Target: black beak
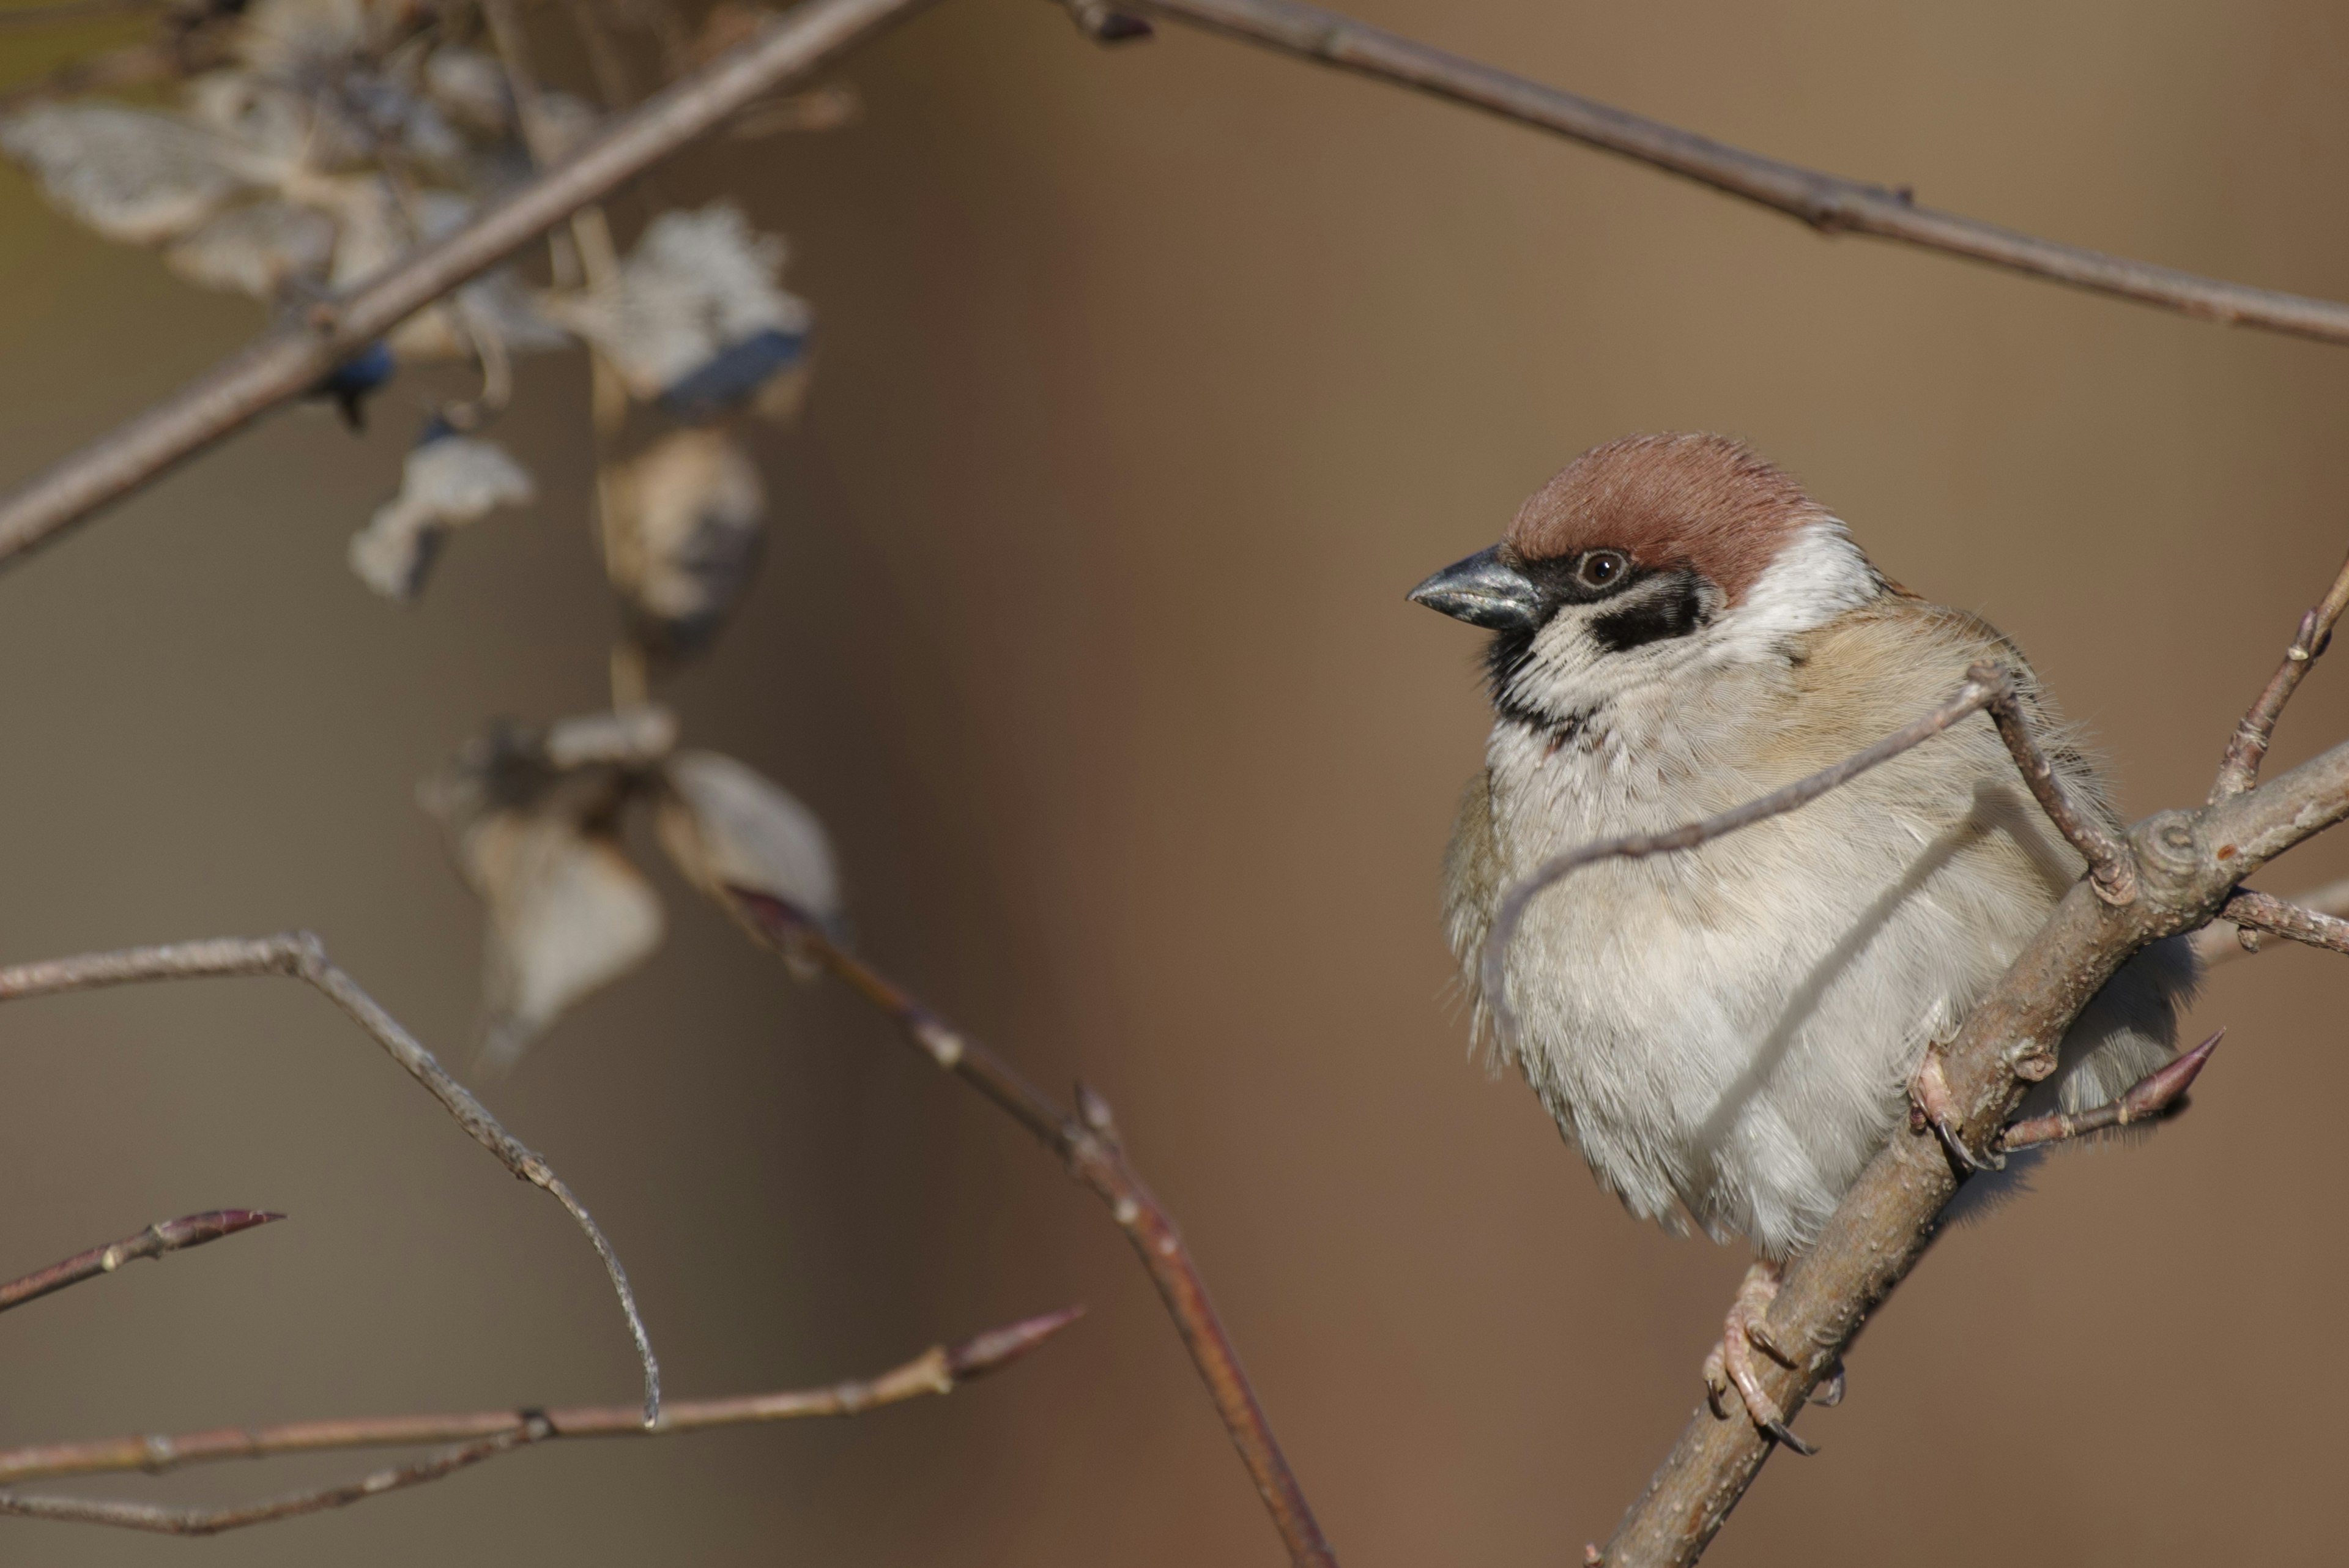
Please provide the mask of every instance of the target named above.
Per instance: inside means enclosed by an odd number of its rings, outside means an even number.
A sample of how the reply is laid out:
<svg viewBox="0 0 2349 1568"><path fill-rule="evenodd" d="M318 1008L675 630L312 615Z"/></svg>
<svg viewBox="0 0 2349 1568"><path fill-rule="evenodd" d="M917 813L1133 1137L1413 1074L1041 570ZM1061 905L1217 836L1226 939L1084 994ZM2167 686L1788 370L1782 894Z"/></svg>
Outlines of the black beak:
<svg viewBox="0 0 2349 1568"><path fill-rule="evenodd" d="M1532 630L1540 624L1540 592L1530 579L1501 559L1498 545L1463 559L1429 577L1408 594L1408 599L1473 625L1500 630Z"/></svg>

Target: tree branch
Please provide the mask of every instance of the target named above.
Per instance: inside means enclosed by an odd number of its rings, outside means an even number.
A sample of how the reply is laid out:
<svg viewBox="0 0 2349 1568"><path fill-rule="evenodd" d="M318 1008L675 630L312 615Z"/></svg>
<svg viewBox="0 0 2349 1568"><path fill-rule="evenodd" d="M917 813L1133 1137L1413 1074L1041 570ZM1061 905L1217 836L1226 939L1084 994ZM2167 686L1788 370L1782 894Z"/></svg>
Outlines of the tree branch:
<svg viewBox="0 0 2349 1568"><path fill-rule="evenodd" d="M379 1471L356 1481L254 1504L213 1510L185 1510L0 1492L0 1512L198 1535L342 1505L439 1476L517 1447L562 1438L660 1436L816 1417L843 1417L921 1397L942 1394L1016 1362L1083 1314L1079 1306L1016 1322L949 1346L935 1346L910 1361L874 1376L816 1388L670 1403L658 1427L647 1428L635 1407L592 1407L314 1421L251 1428L224 1428L171 1436L153 1434L0 1449L0 1485L75 1475L139 1471L154 1475L196 1464L326 1451L445 1442L461 1445L405 1469Z"/></svg>
<svg viewBox="0 0 2349 1568"><path fill-rule="evenodd" d="M2236 892L2220 909L2220 919L2231 922L2238 929L2239 940L2232 945L2237 952L2257 950L2240 940L2243 933L2263 932L2336 951L2349 952L2349 919L2247 889Z"/></svg>
<svg viewBox="0 0 2349 1568"><path fill-rule="evenodd" d="M1788 164L1436 49L1295 0L1132 0L1133 9L1185 21L1489 112L1625 157L1799 219L1827 234L1848 233L1892 240L2053 281L2230 324L2262 327L2333 342L2349 342L2349 305L2253 287L2060 244L1914 204L1907 189L1880 186Z"/></svg>
<svg viewBox="0 0 2349 1568"><path fill-rule="evenodd" d="M620 1303L645 1376L644 1423L653 1426L660 1417L659 1369L620 1259L598 1225L543 1158L523 1145L397 1021L328 959L316 937L302 932L259 939L219 939L75 956L0 968L0 1002L39 995L95 990L125 983L241 976L283 976L303 981L328 997L439 1102L467 1133L518 1178L546 1190L568 1212L596 1251Z"/></svg>
<svg viewBox="0 0 2349 1568"><path fill-rule="evenodd" d="M82 1252L0 1286L0 1313L85 1281L115 1271L124 1263L201 1245L285 1217L278 1213L242 1210L219 1210L158 1222L131 1237Z"/></svg>
<svg viewBox="0 0 2349 1568"><path fill-rule="evenodd" d="M2210 798L2215 802L2250 788L2256 779L2282 711L2316 659L2324 651L2336 623L2349 605L2349 562L2345 562L2322 601L2303 615L2283 660L2242 720L2223 755Z"/></svg>
<svg viewBox="0 0 2349 1568"><path fill-rule="evenodd" d="M0 501L0 565L5 565L270 410L309 390L331 369L411 315L503 259L559 222L703 133L761 94L808 77L930 0L808 0L747 42L616 120L565 161L517 189L445 237L406 255L372 279L271 331L247 348L121 427L53 466Z"/></svg>
<svg viewBox="0 0 2349 1568"><path fill-rule="evenodd" d="M1992 1148L2023 1092L2055 1070L2057 1046L2073 1019L2127 959L2151 941L2197 927L2221 910L2240 881L2284 851L2349 815L2349 744L2341 745L2265 784L2195 810L2163 812L2137 825L2127 836L2141 878L2137 896L2125 906L2103 899L2085 879L2068 893L1989 996L1976 1007L1940 1059L1957 1121L1951 1133L1969 1147ZM1847 1193L1814 1246L1794 1262L1768 1314L1768 1335L1790 1365L1760 1364L1764 1391L1791 1412L1843 1356L1872 1311L1895 1289L1924 1252L1961 1177L1930 1130L1897 1131ZM1723 1419L1701 1406L1642 1495L1620 1522L1601 1560L1615 1566L1694 1563L1759 1471L1773 1444L1737 1411Z"/></svg>
<svg viewBox="0 0 2349 1568"><path fill-rule="evenodd" d="M1656 833L1630 835L1593 842L1550 857L1510 888L1499 904L1480 958L1480 993L1504 1035L1514 1033L1516 1021L1507 997L1506 958L1532 899L1578 869L1608 859L1633 859L1684 850L1800 807L1875 767L1940 734L1965 718L2012 696L2012 682L2002 666L1975 665L1953 695L1930 712L1866 749L1780 789L1715 815Z"/></svg>
<svg viewBox="0 0 2349 1568"><path fill-rule="evenodd" d="M1172 1217L1151 1193L1129 1161L1105 1100L1081 1083L1077 1088L1078 1114L1071 1116L992 1050L951 1026L897 983L836 943L793 906L752 888L728 888L732 910L753 934L791 959L812 961L834 975L894 1022L907 1041L942 1068L972 1086L1064 1160L1071 1174L1103 1199L1155 1284L1295 1564L1301 1568L1336 1568L1336 1559L1281 1449Z"/></svg>
<svg viewBox="0 0 2349 1568"><path fill-rule="evenodd" d="M0 568L316 383L335 367L396 325L771 90L804 79L931 0L806 0L755 37L619 118L567 160L347 295L328 300L0 499ZM2066 245L1915 205L1905 192L1790 165L1444 52L1293 0L1133 0L1133 6L1475 108L1609 151L1798 218L1825 233L1870 234L2209 319L2349 343L2349 305L2251 287ZM1117 16L1120 36L1134 36L1128 9L1076 0L1075 16Z"/></svg>

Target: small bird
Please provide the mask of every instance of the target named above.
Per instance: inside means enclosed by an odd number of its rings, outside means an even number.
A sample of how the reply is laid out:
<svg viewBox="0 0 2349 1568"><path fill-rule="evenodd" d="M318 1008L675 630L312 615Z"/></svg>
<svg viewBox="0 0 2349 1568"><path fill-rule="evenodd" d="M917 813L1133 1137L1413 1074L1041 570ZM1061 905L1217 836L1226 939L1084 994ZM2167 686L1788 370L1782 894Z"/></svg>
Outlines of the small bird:
<svg viewBox="0 0 2349 1568"><path fill-rule="evenodd" d="M1641 1219L1750 1241L1758 1255L1704 1369L1713 1403L1733 1384L1755 1424L1806 1452L1754 1377L1754 1344L1785 1262L1812 1243L1843 1194L1909 1114L1909 1085L1932 1044L1947 1042L2083 871L2083 858L2041 814L1986 715L1978 714L1801 808L1681 853L1589 864L1529 906L1504 966L1514 1030L1493 1042L1499 1060L1514 1062L1603 1186ZM1500 544L1434 574L1409 598L1493 632L1485 664L1495 722L1458 815L1445 867L1444 919L1483 1036L1499 999L1480 992L1480 955L1504 895L1547 859L1599 839L1684 825L1765 794L1858 752L1947 700L1976 660L2004 663L2061 779L2090 812L2118 827L2099 771L2062 727L2019 649L1978 618L1925 602L1878 572L1837 518L1745 444L1713 434L1646 434L1586 452L1525 503ZM2198 979L2190 945L2174 938L2139 952L2076 1020L2034 1105L2077 1113L2109 1101L2170 1058L2178 1015Z"/></svg>

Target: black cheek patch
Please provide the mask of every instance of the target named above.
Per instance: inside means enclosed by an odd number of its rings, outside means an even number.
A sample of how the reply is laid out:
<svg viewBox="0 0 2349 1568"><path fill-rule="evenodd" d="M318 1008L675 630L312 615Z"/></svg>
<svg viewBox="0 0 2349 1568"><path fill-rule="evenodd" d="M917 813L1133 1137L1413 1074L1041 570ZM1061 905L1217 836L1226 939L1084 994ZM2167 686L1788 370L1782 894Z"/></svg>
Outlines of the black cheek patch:
<svg viewBox="0 0 2349 1568"><path fill-rule="evenodd" d="M1592 638L1608 652L1619 653L1663 640L1690 635L1706 623L1708 618L1695 576L1683 572L1665 580L1656 591L1623 609L1592 619Z"/></svg>

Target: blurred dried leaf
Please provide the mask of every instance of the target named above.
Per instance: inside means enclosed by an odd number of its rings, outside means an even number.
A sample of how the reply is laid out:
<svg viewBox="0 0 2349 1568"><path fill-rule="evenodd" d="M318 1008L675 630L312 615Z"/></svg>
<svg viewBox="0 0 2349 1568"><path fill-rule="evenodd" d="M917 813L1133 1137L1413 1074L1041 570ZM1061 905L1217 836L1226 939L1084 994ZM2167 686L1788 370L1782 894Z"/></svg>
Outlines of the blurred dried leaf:
<svg viewBox="0 0 2349 1568"><path fill-rule="evenodd" d="M250 173L231 144L172 117L102 103L40 105L0 121L0 151L35 173L56 205L104 236L127 243L154 244L193 230L250 183Z"/></svg>
<svg viewBox="0 0 2349 1568"><path fill-rule="evenodd" d="M423 66L422 87L428 98L465 129L493 139L510 136L516 130L512 101L503 69L492 56L469 47L444 45L433 50Z"/></svg>
<svg viewBox="0 0 2349 1568"><path fill-rule="evenodd" d="M794 796L747 765L718 753L693 751L675 754L662 771L663 789L654 818L657 836L683 877L732 913L729 888L747 888L788 902L828 932L843 935L843 911L836 868L827 834L816 815Z"/></svg>
<svg viewBox="0 0 2349 1568"><path fill-rule="evenodd" d="M387 597L404 602L413 598L419 590L448 530L471 522L498 506L525 504L535 497L530 474L493 441L450 432L436 424L406 458L400 489L352 538L348 551L351 568L371 587Z"/></svg>
<svg viewBox="0 0 2349 1568"><path fill-rule="evenodd" d="M699 421L752 401L803 360L813 313L806 303L777 284L787 254L781 237L754 234L737 208L719 202L697 212L667 212L648 225L614 282L601 290L549 302L548 312L596 346L638 400L657 401L676 417Z"/></svg>
<svg viewBox="0 0 2349 1568"><path fill-rule="evenodd" d="M239 293L265 301L274 297L290 279L323 277L333 255L336 234L335 223L324 213L273 199L224 212L164 251L164 260L174 272L201 286Z"/></svg>
<svg viewBox="0 0 2349 1568"><path fill-rule="evenodd" d="M634 635L649 651L668 660L688 657L708 645L753 576L764 545L765 490L756 465L734 441L719 431L686 430L671 432L614 472L605 490L607 569L629 610Z"/></svg>
<svg viewBox="0 0 2349 1568"><path fill-rule="evenodd" d="M340 67L367 42L369 18L362 0L249 0L235 43L237 57L256 72L288 79L326 75Z"/></svg>
<svg viewBox="0 0 2349 1568"><path fill-rule="evenodd" d="M309 196L336 215L339 231L329 280L336 289L347 289L393 264L418 244L452 232L470 217L477 203L460 192L430 189L416 194L417 210L411 214L385 179L370 174L314 182ZM456 300L501 338L509 352L523 353L554 348L568 342L566 335L539 310L512 272L501 268L482 275L456 291ZM388 339L397 358L412 362L471 358L472 339L446 303L429 306L394 328Z"/></svg>
<svg viewBox="0 0 2349 1568"><path fill-rule="evenodd" d="M618 842L619 815L643 776L675 743L675 721L663 710L647 709L563 720L542 733L502 724L471 743L419 793L423 803L444 825L460 873L486 908L483 1066L504 1071L568 1008L640 964L660 944L666 921L657 896Z"/></svg>

